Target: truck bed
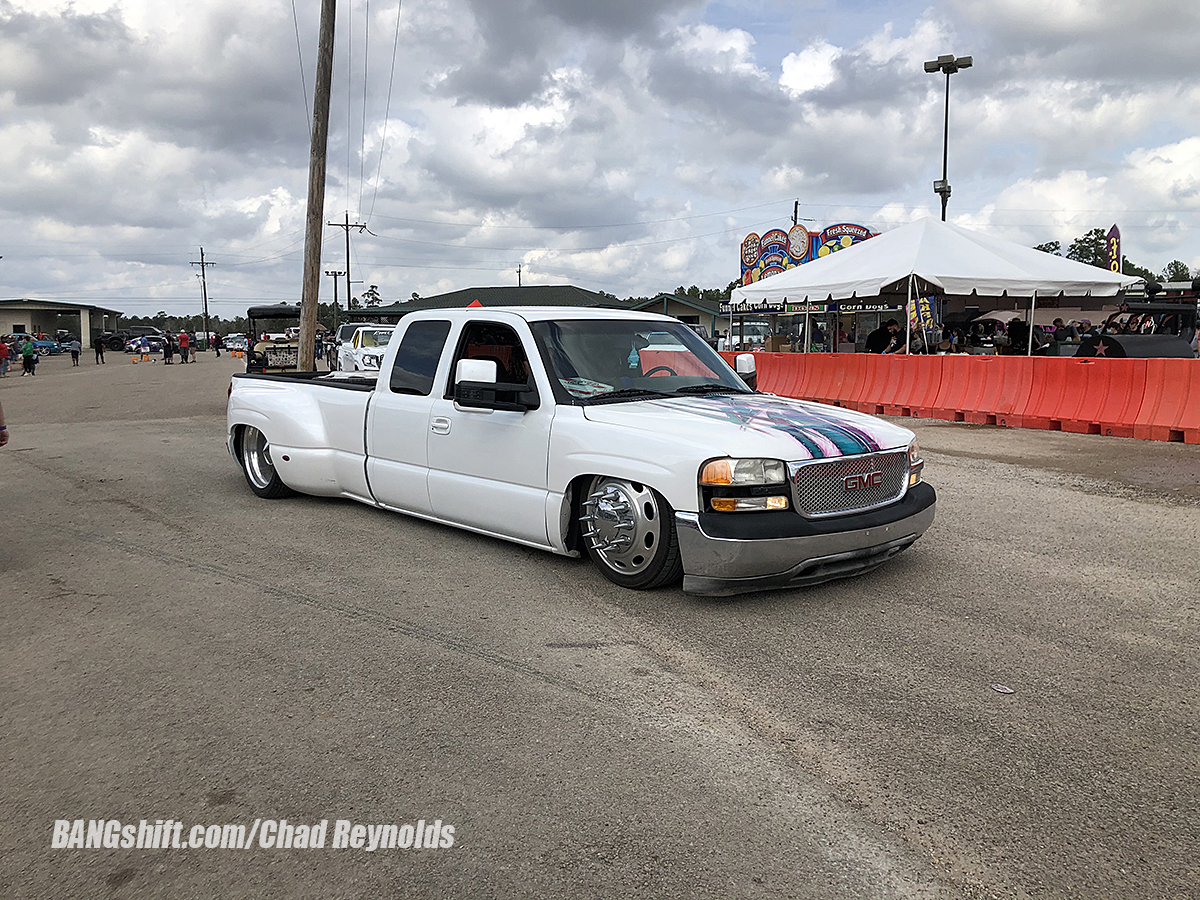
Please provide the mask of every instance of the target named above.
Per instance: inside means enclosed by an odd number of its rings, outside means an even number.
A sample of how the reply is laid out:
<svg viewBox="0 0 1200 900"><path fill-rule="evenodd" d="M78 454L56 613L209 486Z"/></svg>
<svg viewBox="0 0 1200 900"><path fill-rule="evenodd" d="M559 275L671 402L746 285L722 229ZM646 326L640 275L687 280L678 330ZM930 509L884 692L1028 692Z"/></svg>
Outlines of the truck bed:
<svg viewBox="0 0 1200 900"><path fill-rule="evenodd" d="M303 381L311 384L347 390L372 392L376 385L376 374L364 372L351 373L337 372L324 372L318 371L296 371L284 373L234 373L233 378L289 382Z"/></svg>

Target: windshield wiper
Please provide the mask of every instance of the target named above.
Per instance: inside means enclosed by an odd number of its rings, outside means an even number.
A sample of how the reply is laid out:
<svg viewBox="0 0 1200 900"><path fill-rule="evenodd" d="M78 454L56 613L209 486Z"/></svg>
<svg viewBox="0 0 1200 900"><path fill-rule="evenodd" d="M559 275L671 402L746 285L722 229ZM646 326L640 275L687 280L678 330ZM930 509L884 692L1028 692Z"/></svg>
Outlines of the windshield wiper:
<svg viewBox="0 0 1200 900"><path fill-rule="evenodd" d="M673 392L676 394L697 394L720 393L745 393L749 392L748 390L724 384L716 383L705 383L701 384L687 385L678 388Z"/></svg>
<svg viewBox="0 0 1200 900"><path fill-rule="evenodd" d="M622 400L664 398L671 398L674 394L642 388L624 388L580 399L580 403L587 405L600 404L610 402L618 402Z"/></svg>

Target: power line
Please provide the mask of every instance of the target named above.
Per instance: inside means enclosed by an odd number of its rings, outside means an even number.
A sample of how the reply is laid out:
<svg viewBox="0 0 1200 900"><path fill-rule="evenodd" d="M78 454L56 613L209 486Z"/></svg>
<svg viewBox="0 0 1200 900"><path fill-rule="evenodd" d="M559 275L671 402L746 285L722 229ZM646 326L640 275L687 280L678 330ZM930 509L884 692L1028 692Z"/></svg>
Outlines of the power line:
<svg viewBox="0 0 1200 900"><path fill-rule="evenodd" d="M357 210L361 215L362 201L365 179L365 137L367 117L368 75L370 16L369 5L371 0L365 0L364 47L363 71L364 73L363 84L362 123L360 134L360 184Z"/></svg>
<svg viewBox="0 0 1200 900"><path fill-rule="evenodd" d="M707 237L738 233L747 227L753 228L771 224L766 222L717 231L675 238L651 241L631 242L621 242L595 247L572 248L550 247L492 247L464 244L449 245L444 242L437 242L391 237L384 235L375 235L378 239L418 245L447 247L453 249L466 249L509 253L518 252L553 252L568 253L597 252L614 248L621 248L663 245L701 239Z"/></svg>
<svg viewBox="0 0 1200 900"><path fill-rule="evenodd" d="M302 88L304 99L306 118L306 126L308 130L310 140L311 142L311 113L307 93L306 80L304 72L300 37L298 23L298 17L295 0L292 0L292 7L299 64Z"/></svg>
<svg viewBox="0 0 1200 900"><path fill-rule="evenodd" d="M381 214L378 217L386 220L455 227L565 231L641 226L716 217L732 213L760 209L776 205L782 201L769 201L771 202L709 213L659 219L621 223L597 224L545 225L547 226L486 224L479 222L451 222L388 216Z"/></svg>
<svg viewBox="0 0 1200 900"><path fill-rule="evenodd" d="M367 215L367 221L370 222L374 210L381 177L382 164L386 147L387 129L390 113L390 105L393 87L400 26L402 0L398 0L397 5L396 24L387 98L385 106L385 115L381 137L381 144L376 176L370 210Z"/></svg>

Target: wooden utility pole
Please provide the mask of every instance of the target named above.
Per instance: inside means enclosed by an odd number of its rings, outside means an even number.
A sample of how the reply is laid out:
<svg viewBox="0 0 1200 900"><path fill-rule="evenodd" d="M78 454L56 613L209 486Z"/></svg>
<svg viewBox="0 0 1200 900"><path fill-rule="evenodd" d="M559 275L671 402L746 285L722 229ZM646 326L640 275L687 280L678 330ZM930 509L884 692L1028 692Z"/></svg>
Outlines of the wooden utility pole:
<svg viewBox="0 0 1200 900"><path fill-rule="evenodd" d="M200 262L191 261L190 265L200 265L200 274L202 285L203 314L204 322L204 347L208 347L210 332L207 289L206 284L206 268L216 264L209 262L205 262L203 246L200 246Z"/></svg>
<svg viewBox="0 0 1200 900"><path fill-rule="evenodd" d="M322 225L326 176L326 157L332 73L336 0L322 0L310 151L310 165L301 307L300 331L297 368L302 371L315 371L315 342L321 268Z"/></svg>

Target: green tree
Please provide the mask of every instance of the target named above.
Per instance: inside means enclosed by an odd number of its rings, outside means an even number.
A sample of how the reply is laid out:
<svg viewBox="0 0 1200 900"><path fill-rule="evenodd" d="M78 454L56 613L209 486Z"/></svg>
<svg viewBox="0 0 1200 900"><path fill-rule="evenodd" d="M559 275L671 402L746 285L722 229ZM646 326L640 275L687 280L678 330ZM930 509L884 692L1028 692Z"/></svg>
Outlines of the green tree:
<svg viewBox="0 0 1200 900"><path fill-rule="evenodd" d="M1190 281L1192 276L1189 267L1181 261L1177 259L1169 263L1160 276L1163 283L1172 282Z"/></svg>
<svg viewBox="0 0 1200 900"><path fill-rule="evenodd" d="M1071 242L1067 252L1067 258L1102 268L1108 269L1107 254L1107 241L1106 232L1100 228L1095 228Z"/></svg>
<svg viewBox="0 0 1200 900"><path fill-rule="evenodd" d="M1061 256L1061 243L1057 239L1034 246L1034 249L1057 256Z"/></svg>
<svg viewBox="0 0 1200 900"><path fill-rule="evenodd" d="M1122 256L1122 274L1137 276L1141 278L1148 283L1158 281L1158 276L1148 269L1130 261L1128 257Z"/></svg>
<svg viewBox="0 0 1200 900"><path fill-rule="evenodd" d="M362 295L362 299L366 307L376 307L380 306L382 302L382 298L379 293L377 285L372 284Z"/></svg>

